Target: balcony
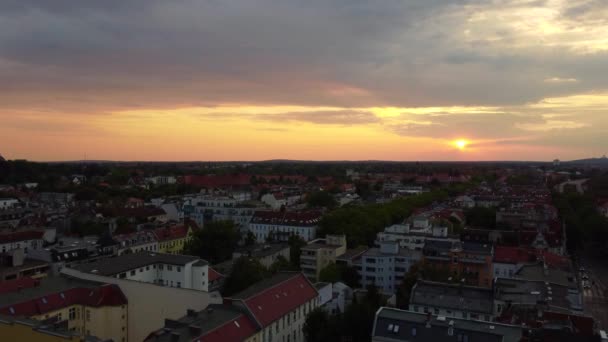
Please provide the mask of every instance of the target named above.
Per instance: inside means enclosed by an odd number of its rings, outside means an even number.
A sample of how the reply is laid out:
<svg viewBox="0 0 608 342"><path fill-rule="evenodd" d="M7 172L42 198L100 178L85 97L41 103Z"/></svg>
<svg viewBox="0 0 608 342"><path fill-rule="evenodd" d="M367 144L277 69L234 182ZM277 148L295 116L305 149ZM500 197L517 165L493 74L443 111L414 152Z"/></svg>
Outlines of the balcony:
<svg viewBox="0 0 608 342"><path fill-rule="evenodd" d="M315 254L309 255L311 254L302 254L300 257L301 260L308 260L315 261L316 263L317 258Z"/></svg>

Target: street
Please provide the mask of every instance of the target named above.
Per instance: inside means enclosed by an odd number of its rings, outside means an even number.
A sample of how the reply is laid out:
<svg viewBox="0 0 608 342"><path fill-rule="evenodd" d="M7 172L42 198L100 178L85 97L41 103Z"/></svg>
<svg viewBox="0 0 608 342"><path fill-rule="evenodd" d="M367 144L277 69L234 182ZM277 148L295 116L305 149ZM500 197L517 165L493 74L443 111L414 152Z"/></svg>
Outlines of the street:
<svg viewBox="0 0 608 342"><path fill-rule="evenodd" d="M608 328L608 293L606 285L608 282L608 266L604 264L600 261L586 256L584 259L581 259L581 264L585 267L587 275L589 276L589 283L592 285L590 289L583 289L584 303L584 307L585 313L595 318L599 328L605 330Z"/></svg>

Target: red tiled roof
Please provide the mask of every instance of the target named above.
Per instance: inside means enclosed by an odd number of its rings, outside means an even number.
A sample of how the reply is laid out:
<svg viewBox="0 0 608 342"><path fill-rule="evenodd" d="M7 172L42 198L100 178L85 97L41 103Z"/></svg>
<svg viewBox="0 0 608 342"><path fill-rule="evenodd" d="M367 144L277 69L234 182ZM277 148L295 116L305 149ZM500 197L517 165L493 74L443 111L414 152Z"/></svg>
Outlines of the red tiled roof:
<svg viewBox="0 0 608 342"><path fill-rule="evenodd" d="M43 231L27 230L29 231L24 231L11 233L7 234L0 234L0 243L6 243L23 241L30 240L38 239L42 239L44 233Z"/></svg>
<svg viewBox="0 0 608 342"><path fill-rule="evenodd" d="M203 342L218 342L243 341L256 333L257 329L253 322L245 315L240 315L239 317L224 324L193 340Z"/></svg>
<svg viewBox="0 0 608 342"><path fill-rule="evenodd" d="M25 289L35 287L37 282L34 278L27 277L22 278L0 282L0 294L8 293L17 291L20 289Z"/></svg>
<svg viewBox="0 0 608 342"><path fill-rule="evenodd" d="M221 274L212 268L210 266L208 269L208 282L210 283L214 281L224 277L225 276Z"/></svg>
<svg viewBox="0 0 608 342"><path fill-rule="evenodd" d="M528 249L517 247L495 246L494 262L501 263L514 263L512 264L520 263L524 263L535 262L536 258L532 251Z"/></svg>
<svg viewBox="0 0 608 342"><path fill-rule="evenodd" d="M251 176L247 174L239 174L237 175L187 175L183 177L184 184L197 186L209 188L224 187L237 186L250 185Z"/></svg>
<svg viewBox="0 0 608 342"><path fill-rule="evenodd" d="M84 305L92 307L113 306L123 305L127 304L127 300L123 293L117 285L112 284L110 285L103 285L94 289L86 288L73 288L62 292L54 293L34 299L0 308L0 313L7 315L28 317L42 314L70 306L75 305Z"/></svg>
<svg viewBox="0 0 608 342"><path fill-rule="evenodd" d="M297 273L291 277L277 284L256 293L242 300L250 312L263 327L267 326L304 304L318 296L318 292L310 283L302 273Z"/></svg>
<svg viewBox="0 0 608 342"><path fill-rule="evenodd" d="M165 228L158 228L153 231L158 241L165 241L179 239L186 237L188 232L188 227L179 225L181 226L176 226Z"/></svg>

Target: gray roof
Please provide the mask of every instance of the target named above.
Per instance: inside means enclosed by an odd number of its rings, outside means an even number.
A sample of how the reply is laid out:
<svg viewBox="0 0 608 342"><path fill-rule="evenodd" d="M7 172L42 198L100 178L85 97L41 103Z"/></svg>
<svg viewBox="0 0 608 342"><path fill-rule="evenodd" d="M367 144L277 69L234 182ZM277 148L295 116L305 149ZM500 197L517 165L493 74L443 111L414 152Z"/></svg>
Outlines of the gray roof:
<svg viewBox="0 0 608 342"><path fill-rule="evenodd" d="M147 252L141 252L132 254L124 254L119 256L103 259L92 263L80 264L74 268L82 272L108 276L116 275L120 273L155 264L166 264L179 266L183 266L192 262L202 260L194 256L166 254Z"/></svg>
<svg viewBox="0 0 608 342"><path fill-rule="evenodd" d="M348 249L345 253L341 255L336 258L338 260L351 260L351 259L360 257L364 252L366 252L369 248L364 246L360 246L353 249Z"/></svg>
<svg viewBox="0 0 608 342"><path fill-rule="evenodd" d="M500 301L509 302L514 306L521 305L523 306L534 307L538 304L547 305L554 311L569 313L573 310L576 311L582 311L582 301L580 292L576 289L568 288L568 287L541 281L530 281L519 279L513 279L497 278L495 285L495 299Z"/></svg>
<svg viewBox="0 0 608 342"><path fill-rule="evenodd" d="M371 248L364 253L363 256L381 256L410 257L416 259L420 259L422 256L422 251L416 250L412 250L404 248L400 248L397 254L391 253L386 253L382 252L380 248Z"/></svg>
<svg viewBox="0 0 608 342"><path fill-rule="evenodd" d="M534 281L542 281L565 286L572 288L577 288L577 284L573 273L558 269L545 267L542 262L536 263L538 264L525 265L516 273L516 277L527 280Z"/></svg>
<svg viewBox="0 0 608 342"><path fill-rule="evenodd" d="M251 257L258 258L262 258L268 256L273 255L279 252L290 248L288 244L254 244L256 245L241 248L237 249L234 253L236 253L242 256L247 256L251 255Z"/></svg>
<svg viewBox="0 0 608 342"><path fill-rule="evenodd" d="M235 320L244 315L237 306L233 306L218 304L211 304L204 311L195 312L189 310L186 315L176 320L165 319L165 327L152 334L150 340L152 341L189 342L210 331L220 327L227 323ZM176 340L174 336L180 336Z"/></svg>
<svg viewBox="0 0 608 342"><path fill-rule="evenodd" d="M416 305L448 309L449 310L458 310L486 314L493 314L493 292L491 289L453 284L423 281L419 280L413 288L410 303Z"/></svg>
<svg viewBox="0 0 608 342"><path fill-rule="evenodd" d="M57 276L53 277L41 278L38 286L23 289L19 291L8 292L0 295L0 308L34 299L50 294L61 292L74 288L97 288L102 283L82 280L65 276Z"/></svg>
<svg viewBox="0 0 608 342"><path fill-rule="evenodd" d="M377 342L407 341L436 342L466 341L471 342L519 342L522 336L522 327L484 322L451 318L443 319L434 316L430 316L430 327L425 326L428 316L425 314L389 308L382 308L377 312L372 335L372 341ZM452 335L449 334L451 323L453 327Z"/></svg>
<svg viewBox="0 0 608 342"><path fill-rule="evenodd" d="M491 243L480 243L474 242L466 241L462 243L463 251L468 253L472 253L490 255L492 254L493 246Z"/></svg>

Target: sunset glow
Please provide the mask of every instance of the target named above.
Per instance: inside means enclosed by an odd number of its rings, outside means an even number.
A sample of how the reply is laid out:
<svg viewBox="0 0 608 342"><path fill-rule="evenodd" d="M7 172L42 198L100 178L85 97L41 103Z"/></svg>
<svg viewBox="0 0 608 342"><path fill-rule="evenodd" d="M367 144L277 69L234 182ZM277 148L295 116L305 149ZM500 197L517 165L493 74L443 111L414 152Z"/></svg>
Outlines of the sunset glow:
<svg viewBox="0 0 608 342"><path fill-rule="evenodd" d="M0 7L0 95L0 154L9 159L56 160L100 159L121 160L249 160L272 159L358 160L375 159L408 160L532 160L575 159L606 154L608 121L608 24L608 9L599 2L577 0L473 2L457 7L439 2L390 2L377 5L347 1L315 3L305 10L297 1L287 0L279 6L268 0L224 2L191 1L177 2L79 2L68 10L55 2L33 0Z"/></svg>

